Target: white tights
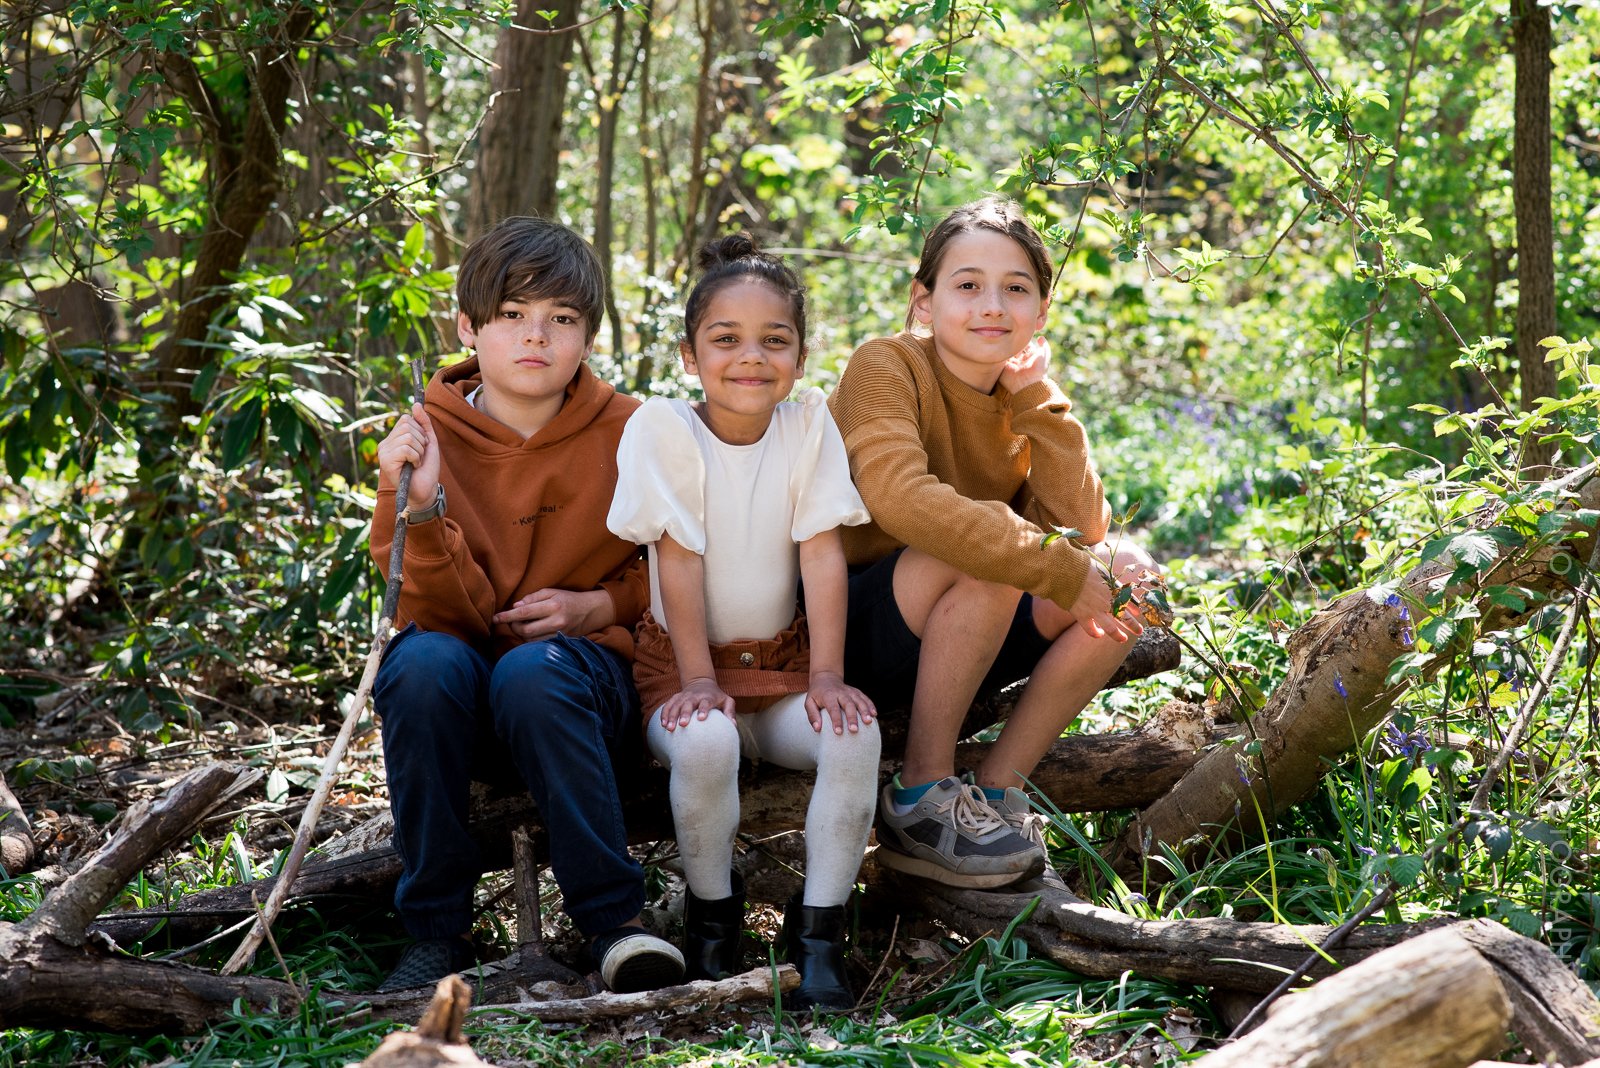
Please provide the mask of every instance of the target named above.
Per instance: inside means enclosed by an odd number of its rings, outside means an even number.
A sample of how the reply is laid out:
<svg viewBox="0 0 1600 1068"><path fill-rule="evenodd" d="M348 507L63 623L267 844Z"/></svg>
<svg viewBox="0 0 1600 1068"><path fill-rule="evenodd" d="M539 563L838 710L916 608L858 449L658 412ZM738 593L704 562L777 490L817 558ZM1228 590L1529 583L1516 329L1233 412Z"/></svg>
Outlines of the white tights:
<svg viewBox="0 0 1600 1068"><path fill-rule="evenodd" d="M819 908L845 903L863 858L876 802L880 739L876 721L855 733L835 734L826 715L821 733L810 727L803 693L788 695L760 713L738 715L737 724L718 711L667 732L657 711L650 718L646 737L653 756L670 770L670 800L688 889L701 901L719 900L730 896L733 842L739 819L738 768L740 755L767 760L785 768L817 771L805 821L806 874L803 904Z"/></svg>

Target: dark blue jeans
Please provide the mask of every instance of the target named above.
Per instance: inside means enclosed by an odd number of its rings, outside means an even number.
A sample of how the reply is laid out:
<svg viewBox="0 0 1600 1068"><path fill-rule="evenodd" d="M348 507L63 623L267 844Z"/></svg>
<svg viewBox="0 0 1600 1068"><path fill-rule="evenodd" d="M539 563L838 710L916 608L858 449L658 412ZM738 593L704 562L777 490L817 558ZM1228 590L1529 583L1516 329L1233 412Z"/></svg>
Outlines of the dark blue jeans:
<svg viewBox="0 0 1600 1068"><path fill-rule="evenodd" d="M407 627L387 648L375 685L397 850L404 866L394 900L404 926L415 939L452 937L471 930L472 892L483 869L467 820L470 780L492 781L508 761L532 796L548 831L551 866L569 915L586 937L604 932L636 916L644 903L643 870L629 853L612 757L631 743L638 730L638 700L628 665L617 655L588 639L559 636L517 647L493 663L462 639Z"/></svg>

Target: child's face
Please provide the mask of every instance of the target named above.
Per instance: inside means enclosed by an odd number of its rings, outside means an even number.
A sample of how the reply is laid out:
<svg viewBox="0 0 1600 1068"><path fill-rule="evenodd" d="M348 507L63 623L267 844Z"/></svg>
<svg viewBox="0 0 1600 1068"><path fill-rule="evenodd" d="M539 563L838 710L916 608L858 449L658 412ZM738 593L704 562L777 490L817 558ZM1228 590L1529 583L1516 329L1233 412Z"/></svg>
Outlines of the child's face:
<svg viewBox="0 0 1600 1068"><path fill-rule="evenodd" d="M775 406L787 398L803 366L804 352L789 298L764 282L740 279L725 286L712 296L692 338L687 339L680 348L686 371L699 376L706 399L706 417L714 432L728 441L724 428L752 429L757 437L764 432Z"/></svg>
<svg viewBox="0 0 1600 1068"><path fill-rule="evenodd" d="M936 351L948 368L966 383L991 390L1006 362L1019 353L1046 323L1048 306L1024 249L1009 236L979 228L953 238L944 251L931 292L915 281L912 292L912 311L918 321L930 327Z"/></svg>
<svg viewBox="0 0 1600 1068"><path fill-rule="evenodd" d="M491 401L502 400L518 405L560 398L592 347L581 312L557 297L533 300L510 300L501 303L495 318L475 330L465 313L458 316L458 331L463 344L476 348L485 393Z"/></svg>

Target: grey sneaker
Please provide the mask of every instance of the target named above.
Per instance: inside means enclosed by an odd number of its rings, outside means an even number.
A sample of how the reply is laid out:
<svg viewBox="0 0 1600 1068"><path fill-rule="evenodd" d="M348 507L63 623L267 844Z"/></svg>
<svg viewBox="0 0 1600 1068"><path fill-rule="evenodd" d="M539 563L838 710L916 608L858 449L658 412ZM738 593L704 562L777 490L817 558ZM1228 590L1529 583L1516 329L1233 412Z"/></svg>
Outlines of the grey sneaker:
<svg viewBox="0 0 1600 1068"><path fill-rule="evenodd" d="M886 786L881 797L878 815L878 862L888 868L953 886L978 889L993 889L1007 886L1040 874L1047 863L1041 848L1018 834L984 801L981 791L951 775L933 785L911 809L899 814L893 801L893 783Z"/></svg>
<svg viewBox="0 0 1600 1068"><path fill-rule="evenodd" d="M1045 857L1045 865L1041 873L1012 887L1017 892L1036 892L1045 888L1066 891L1067 887L1059 873L1049 861L1045 846L1043 829L1048 817L1034 808L1026 794L1016 787L1008 787L1001 799L986 802L1018 834L1036 846Z"/></svg>

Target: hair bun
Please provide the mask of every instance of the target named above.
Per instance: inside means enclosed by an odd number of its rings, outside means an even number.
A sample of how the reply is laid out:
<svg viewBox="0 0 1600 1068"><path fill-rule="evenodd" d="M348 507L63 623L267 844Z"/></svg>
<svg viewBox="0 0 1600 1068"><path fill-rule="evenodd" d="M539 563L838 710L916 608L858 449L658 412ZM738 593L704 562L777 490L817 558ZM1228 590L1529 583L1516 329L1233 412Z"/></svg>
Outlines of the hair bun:
<svg viewBox="0 0 1600 1068"><path fill-rule="evenodd" d="M697 264L702 272L707 272L721 265L735 262L742 259L761 255L761 251L748 231L724 236L708 242L699 249L697 256Z"/></svg>

